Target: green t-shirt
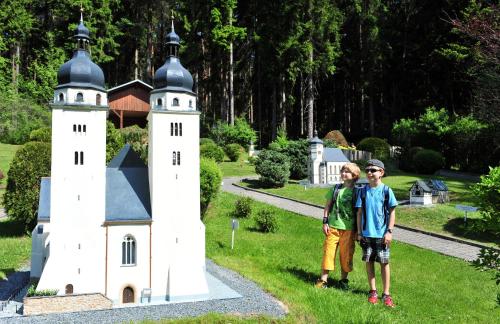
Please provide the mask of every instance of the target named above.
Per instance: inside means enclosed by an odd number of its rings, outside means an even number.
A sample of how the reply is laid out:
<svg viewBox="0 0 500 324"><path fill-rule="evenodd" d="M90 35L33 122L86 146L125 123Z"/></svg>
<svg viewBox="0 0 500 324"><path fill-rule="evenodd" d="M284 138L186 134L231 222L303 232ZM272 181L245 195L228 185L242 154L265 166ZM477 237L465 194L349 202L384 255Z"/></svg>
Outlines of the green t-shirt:
<svg viewBox="0 0 500 324"><path fill-rule="evenodd" d="M329 218L329 226L337 229L346 230L352 230L354 226L354 217L352 207L352 202L353 188L345 188L345 187L340 189L333 207L330 213ZM333 198L333 189L328 191L325 199L330 200Z"/></svg>

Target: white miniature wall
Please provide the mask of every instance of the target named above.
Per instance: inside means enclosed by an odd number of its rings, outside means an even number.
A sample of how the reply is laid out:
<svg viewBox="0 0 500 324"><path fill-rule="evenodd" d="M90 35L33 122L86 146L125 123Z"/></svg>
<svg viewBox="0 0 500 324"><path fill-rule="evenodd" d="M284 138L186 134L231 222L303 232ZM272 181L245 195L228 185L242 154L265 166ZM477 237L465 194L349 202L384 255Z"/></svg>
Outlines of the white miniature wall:
<svg viewBox="0 0 500 324"><path fill-rule="evenodd" d="M410 194L410 204L428 205L432 204L432 194L430 193L424 193L423 195L419 196L417 196Z"/></svg>
<svg viewBox="0 0 500 324"><path fill-rule="evenodd" d="M50 227L50 223L46 222L38 223L32 232L32 242L31 261L30 278L40 278L45 262L49 255L48 245L50 241L49 242ZM43 233L39 234L39 226L43 226Z"/></svg>
<svg viewBox="0 0 500 324"><path fill-rule="evenodd" d="M169 93L161 92L150 94L150 106L154 109L166 110L175 111L196 111L196 97L191 94L185 93L167 92ZM176 98L178 105L173 104Z"/></svg>
<svg viewBox="0 0 500 324"><path fill-rule="evenodd" d="M99 91L93 89L75 88L62 88L64 89L59 89L54 92L53 104L58 105L90 105L97 106L97 95L101 95L101 102L99 106L108 106L107 92ZM77 96L80 92L83 96L83 101L77 101ZM62 100L61 99L61 94L63 95Z"/></svg>

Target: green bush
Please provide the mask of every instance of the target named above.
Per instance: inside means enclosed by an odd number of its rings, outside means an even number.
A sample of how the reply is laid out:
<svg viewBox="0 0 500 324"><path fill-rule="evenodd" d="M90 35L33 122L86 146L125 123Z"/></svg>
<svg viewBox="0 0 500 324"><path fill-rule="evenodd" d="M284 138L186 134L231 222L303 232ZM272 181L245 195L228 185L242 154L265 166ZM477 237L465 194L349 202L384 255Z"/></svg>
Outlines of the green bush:
<svg viewBox="0 0 500 324"><path fill-rule="evenodd" d="M278 220L277 219L273 212L269 209L262 209L257 213L256 218L256 222L257 228L259 231L267 233L272 232L276 232L279 228Z"/></svg>
<svg viewBox="0 0 500 324"><path fill-rule="evenodd" d="M258 158L255 163L255 167L256 173L260 175L260 180L263 185L267 187L283 187L287 182L290 176L290 163L288 157L284 154L276 151L270 150L262 150L258 156Z"/></svg>
<svg viewBox="0 0 500 324"><path fill-rule="evenodd" d="M495 281L497 286L500 285L500 253L498 250L491 248L482 248L477 259L473 261L473 265L480 270L485 271L492 269L495 273L493 278ZM497 305L500 306L500 292L497 292Z"/></svg>
<svg viewBox="0 0 500 324"><path fill-rule="evenodd" d="M241 145L234 143L233 143L225 146L225 152L226 154L232 162L234 162L238 161L240 156L243 151L243 147Z"/></svg>
<svg viewBox="0 0 500 324"><path fill-rule="evenodd" d="M26 297L48 296L53 296L57 295L58 291L57 289L36 290L35 286L33 285L31 285L28 289Z"/></svg>
<svg viewBox="0 0 500 324"><path fill-rule="evenodd" d="M374 158L382 160L386 160L390 158L390 145L383 139L375 137L369 137L364 139L358 144L357 149L359 150L368 151L372 153Z"/></svg>
<svg viewBox="0 0 500 324"><path fill-rule="evenodd" d="M0 183L1 185L3 178L4 180L4 175L1 169L0 171Z"/></svg>
<svg viewBox="0 0 500 324"><path fill-rule="evenodd" d="M34 130L30 133L30 141L35 141L42 142L51 143L51 128L49 127L43 127L38 129Z"/></svg>
<svg viewBox="0 0 500 324"><path fill-rule="evenodd" d="M241 218L248 218L251 216L253 200L249 197L241 197L236 201L234 210L233 211L233 216Z"/></svg>
<svg viewBox="0 0 500 324"><path fill-rule="evenodd" d="M210 203L216 196L220 188L222 179L222 173L220 169L214 160L201 157L200 162L200 202L201 216L204 216L208 207Z"/></svg>
<svg viewBox="0 0 500 324"><path fill-rule="evenodd" d="M42 177L50 176L51 158L51 147L50 143L38 142L29 142L17 151L11 163L8 175L8 180L5 194L4 195L4 205L7 213L10 217L24 225L25 231L29 233L36 226L40 186L40 182Z"/></svg>
<svg viewBox="0 0 500 324"><path fill-rule="evenodd" d="M222 148L215 144L213 144L207 143L200 146L200 156L203 157L212 159L219 163L223 161L224 159L224 152Z"/></svg>
<svg viewBox="0 0 500 324"><path fill-rule="evenodd" d="M326 148L338 148L339 145L333 140L329 139L327 139L323 141L323 146Z"/></svg>
<svg viewBox="0 0 500 324"><path fill-rule="evenodd" d="M288 158L290 162L290 178L298 180L302 179L307 177L307 162L309 154L309 144L307 140L303 139L301 140L289 141L287 147L282 151Z"/></svg>
<svg viewBox="0 0 500 324"><path fill-rule="evenodd" d="M148 129L143 129L136 125L124 128L118 130L122 137L125 143L129 143L134 151L139 154L139 155L144 162L147 163L148 153Z"/></svg>
<svg viewBox="0 0 500 324"><path fill-rule="evenodd" d="M212 139L208 138L200 138L200 143L199 143L200 145L209 144L215 144L215 143Z"/></svg>
<svg viewBox="0 0 500 324"><path fill-rule="evenodd" d="M330 140L337 144L337 146L349 147L349 145L346 139L342 133L338 130L334 130L327 133L324 138L324 142L326 140Z"/></svg>
<svg viewBox="0 0 500 324"><path fill-rule="evenodd" d="M251 142L255 143L257 138L256 133L244 118L236 118L235 121L234 126L229 125L220 121L215 124L211 131L210 136L218 145L223 146L232 143L238 143L246 149L248 149L248 147Z"/></svg>
<svg viewBox="0 0 500 324"><path fill-rule="evenodd" d="M423 149L418 151L415 155L413 159L413 164L415 168L416 172L423 174L431 174L435 172L444 166L444 159L441 153L433 150L427 149Z"/></svg>
<svg viewBox="0 0 500 324"><path fill-rule="evenodd" d="M481 181L472 187L473 196L482 216L482 221L478 227L480 231L493 233L496 235L500 235L500 165L494 168L490 168L489 174L481 176Z"/></svg>
<svg viewBox="0 0 500 324"><path fill-rule="evenodd" d="M120 132L114 126L110 121L107 121L106 130L106 163L110 162L118 153L122 149L125 144L124 138Z"/></svg>
<svg viewBox="0 0 500 324"><path fill-rule="evenodd" d="M423 147L417 146L416 147L412 147L408 149L403 149L399 162L399 166L402 170L409 171L415 171L416 169L413 162L415 155L420 151L424 149Z"/></svg>

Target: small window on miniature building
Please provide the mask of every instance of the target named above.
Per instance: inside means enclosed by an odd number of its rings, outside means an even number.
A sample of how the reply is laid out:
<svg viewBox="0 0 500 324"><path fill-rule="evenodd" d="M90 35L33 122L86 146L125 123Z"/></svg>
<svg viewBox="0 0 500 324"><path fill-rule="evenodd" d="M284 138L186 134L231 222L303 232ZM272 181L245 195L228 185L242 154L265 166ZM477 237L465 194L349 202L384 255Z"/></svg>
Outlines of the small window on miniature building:
<svg viewBox="0 0 500 324"><path fill-rule="evenodd" d="M163 99L159 98L157 100L157 106L162 106L162 100Z"/></svg>
<svg viewBox="0 0 500 324"><path fill-rule="evenodd" d="M76 150L74 153L74 164L77 165L78 165L78 161L79 161L78 157L78 153Z"/></svg>
<svg viewBox="0 0 500 324"><path fill-rule="evenodd" d="M177 153L177 165L180 165L181 158L179 150Z"/></svg>
<svg viewBox="0 0 500 324"><path fill-rule="evenodd" d="M80 165L83 165L84 163L84 153L82 152L80 152Z"/></svg>
<svg viewBox="0 0 500 324"><path fill-rule="evenodd" d="M172 137L174 134L174 125L172 122L170 125L171 133L170 131Z"/></svg>
<svg viewBox="0 0 500 324"><path fill-rule="evenodd" d="M65 293L66 295L73 294L73 285L71 284L69 284L65 286Z"/></svg>
<svg viewBox="0 0 500 324"><path fill-rule="evenodd" d="M76 134L77 128L76 124L73 124L73 132L75 132Z"/></svg>
<svg viewBox="0 0 500 324"><path fill-rule="evenodd" d="M134 238L130 235L126 235L123 240L122 245L122 265L135 265L136 263L136 243Z"/></svg>
<svg viewBox="0 0 500 324"><path fill-rule="evenodd" d="M189 100L189 107L192 108L192 100Z"/></svg>
<svg viewBox="0 0 500 324"><path fill-rule="evenodd" d="M96 105L100 106L101 104L101 96L100 94L96 94Z"/></svg>
<svg viewBox="0 0 500 324"><path fill-rule="evenodd" d="M81 125L78 125L78 131L80 134L81 130L82 132Z"/></svg>
<svg viewBox="0 0 500 324"><path fill-rule="evenodd" d="M179 123L179 136L182 136L182 123Z"/></svg>
<svg viewBox="0 0 500 324"><path fill-rule="evenodd" d="M83 132L86 133L86 125L83 125Z"/></svg>
<svg viewBox="0 0 500 324"><path fill-rule="evenodd" d="M176 165L177 157L176 152L174 151L172 156L173 158L172 163L173 161L173 165Z"/></svg>
<svg viewBox="0 0 500 324"><path fill-rule="evenodd" d="M76 101L77 102L82 102L84 101L83 94L84 93L79 92L78 94L77 92Z"/></svg>
<svg viewBox="0 0 500 324"><path fill-rule="evenodd" d="M178 123L175 123L175 136L178 136Z"/></svg>
<svg viewBox="0 0 500 324"><path fill-rule="evenodd" d="M59 100L60 102L64 101L64 95L65 94L61 93L59 95Z"/></svg>
<svg viewBox="0 0 500 324"><path fill-rule="evenodd" d="M178 98L174 98L172 102L172 106L179 106L179 99Z"/></svg>

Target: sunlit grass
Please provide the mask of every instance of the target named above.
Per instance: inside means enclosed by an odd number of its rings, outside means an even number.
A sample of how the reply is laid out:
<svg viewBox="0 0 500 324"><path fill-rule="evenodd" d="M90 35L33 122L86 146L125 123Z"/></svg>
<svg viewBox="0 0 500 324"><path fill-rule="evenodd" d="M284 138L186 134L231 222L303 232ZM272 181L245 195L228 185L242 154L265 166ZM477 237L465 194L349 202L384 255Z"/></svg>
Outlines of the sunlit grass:
<svg viewBox="0 0 500 324"><path fill-rule="evenodd" d="M31 252L31 238L23 233L23 229L21 225L5 219L0 221L0 280L5 279L9 273L12 273L21 267L29 260Z"/></svg>

